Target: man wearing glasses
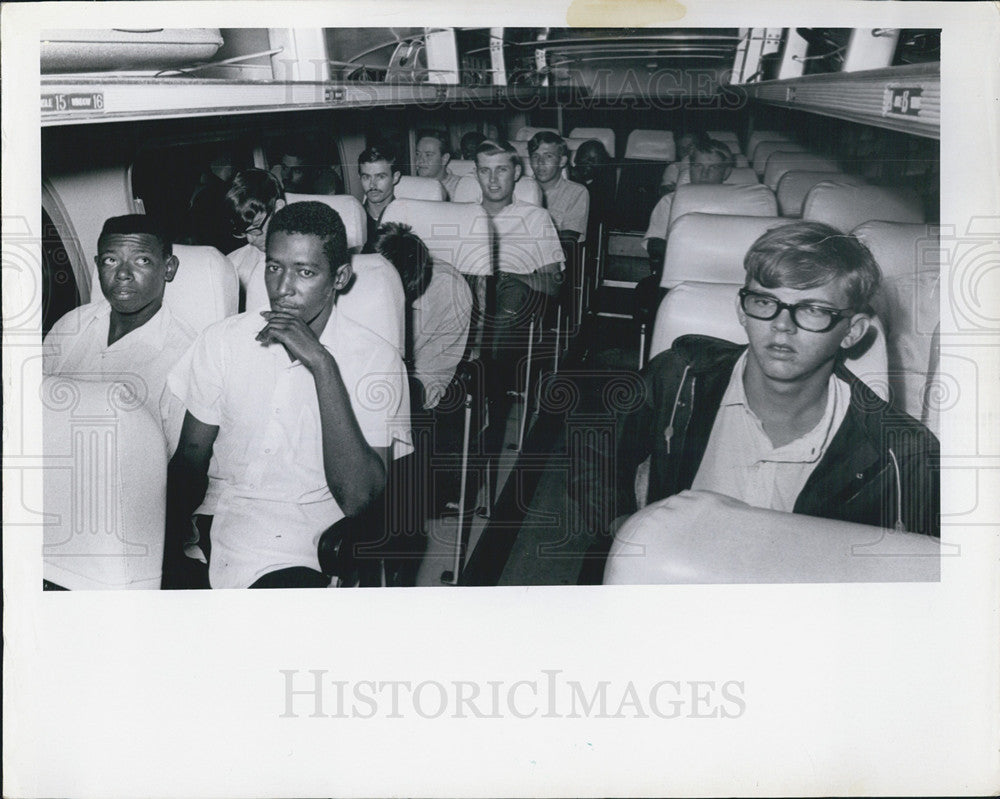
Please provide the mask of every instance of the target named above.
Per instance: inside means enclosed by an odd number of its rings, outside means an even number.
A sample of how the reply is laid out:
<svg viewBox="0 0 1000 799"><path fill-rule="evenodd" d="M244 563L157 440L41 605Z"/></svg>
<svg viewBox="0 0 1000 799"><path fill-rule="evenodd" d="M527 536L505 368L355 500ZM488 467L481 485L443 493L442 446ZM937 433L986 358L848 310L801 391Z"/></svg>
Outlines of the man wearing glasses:
<svg viewBox="0 0 1000 799"><path fill-rule="evenodd" d="M619 429L616 471L616 514L630 514L636 510L636 476L641 464L649 458L646 504L684 493L681 501L746 505L939 536L939 443L925 426L882 400L844 366L842 355L865 337L871 323L870 303L880 283L880 270L868 250L856 238L821 223L801 222L775 228L761 236L747 252L745 286L739 291L735 310L749 340L748 347L701 336L684 336L647 364L643 404L624 419ZM590 563L580 581L591 579L604 563Z"/></svg>
<svg viewBox="0 0 1000 799"><path fill-rule="evenodd" d="M251 286L263 287L264 281L265 247L267 228L271 217L286 204L284 192L280 181L270 172L260 169L247 169L241 171L234 177L225 197L225 203L231 222L234 237L246 240L246 244L230 253L228 257L236 270L240 285L240 310L254 310L247 302L248 296L258 309L268 306L266 294L258 289L251 292Z"/></svg>

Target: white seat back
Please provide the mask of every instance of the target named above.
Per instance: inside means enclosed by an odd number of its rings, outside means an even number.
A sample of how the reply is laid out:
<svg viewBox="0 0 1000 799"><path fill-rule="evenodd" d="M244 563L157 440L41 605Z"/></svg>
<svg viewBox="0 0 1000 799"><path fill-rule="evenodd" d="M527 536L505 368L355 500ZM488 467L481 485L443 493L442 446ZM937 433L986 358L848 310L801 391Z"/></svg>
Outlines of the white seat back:
<svg viewBox="0 0 1000 799"><path fill-rule="evenodd" d="M754 157L756 148L762 141L772 141L795 142L794 137L786 133L777 131L759 130L750 134L745 151L746 155L752 160Z"/></svg>
<svg viewBox="0 0 1000 799"><path fill-rule="evenodd" d="M763 176L765 171L767 162L773 153L778 152L806 152L807 148L802 145L791 142L783 141L762 141L757 146L751 158L751 163L758 175Z"/></svg>
<svg viewBox="0 0 1000 799"><path fill-rule="evenodd" d="M726 144L734 155L741 152L741 148L739 138L736 133L729 131L708 131L707 135L712 139Z"/></svg>
<svg viewBox="0 0 1000 799"><path fill-rule="evenodd" d="M898 406L916 419L924 418L924 390L937 360L934 350L935 334L940 320L940 261L939 238L935 229L926 225L883 222L868 222L854 229L853 234L868 246L883 272L883 283L873 303L886 328L889 369L888 380L892 396Z"/></svg>
<svg viewBox="0 0 1000 799"><path fill-rule="evenodd" d="M747 343L747 336L737 317L737 293L742 284L686 282L672 288L658 308L650 344L650 358L669 348L677 337L690 334L707 335L741 344ZM880 320L876 318L869 333L856 352L850 354L846 361L847 367L883 399L888 399L886 336Z"/></svg>
<svg viewBox="0 0 1000 799"><path fill-rule="evenodd" d="M805 198L810 190L818 183L829 180L834 180L839 183L851 185L865 185L866 181L860 177L842 173L834 175L827 171L792 170L784 173L777 185L776 193L780 215L795 218L801 217Z"/></svg>
<svg viewBox="0 0 1000 799"><path fill-rule="evenodd" d="M462 177L456 187L452 201L459 203L482 203L482 190L477 178L471 174ZM542 190L534 178L524 175L515 183L513 195L514 199L534 205L542 206Z"/></svg>
<svg viewBox="0 0 1000 799"><path fill-rule="evenodd" d="M763 217L693 213L678 218L672 228L667 243L661 286L669 289L685 281L742 284L744 277L744 258L751 245L768 230L792 221L777 217Z"/></svg>
<svg viewBox="0 0 1000 799"><path fill-rule="evenodd" d="M601 142L613 161L615 157L615 133L611 128L580 127L570 130L570 138L584 140L595 139Z"/></svg>
<svg viewBox="0 0 1000 799"><path fill-rule="evenodd" d="M539 132L546 131L560 135L559 131L554 128L537 127L523 126L515 134L511 143L522 142L526 142L533 138L534 135Z"/></svg>
<svg viewBox="0 0 1000 799"><path fill-rule="evenodd" d="M476 168L476 164L474 160L451 159L446 168L449 173L457 176L474 175Z"/></svg>
<svg viewBox="0 0 1000 799"><path fill-rule="evenodd" d="M394 190L395 197L405 199L412 199L438 201L443 201L447 199L446 191L440 181L434 178L415 176L401 176Z"/></svg>
<svg viewBox="0 0 1000 799"><path fill-rule="evenodd" d="M433 258L447 262L464 275L490 275L492 271L489 217L478 203L436 202L397 199L386 208L382 222L399 222L409 225L417 236L423 240Z"/></svg>
<svg viewBox="0 0 1000 799"><path fill-rule="evenodd" d="M831 159L808 152L799 152L777 151L768 158L762 182L774 191L776 191L781 178L791 170L806 170L820 172L838 173L842 171L837 162Z"/></svg>
<svg viewBox="0 0 1000 799"><path fill-rule="evenodd" d="M741 153L737 152L733 154L734 160L734 166L738 168L750 168L750 163L746 156Z"/></svg>
<svg viewBox="0 0 1000 799"><path fill-rule="evenodd" d="M165 285L164 302L170 309L171 313L198 333L209 325L237 312L239 297L239 280L232 263L212 246L173 245L173 252L178 258L179 266L173 280ZM108 302L99 291L96 264L91 270L91 285L95 287L93 302Z"/></svg>
<svg viewBox="0 0 1000 799"><path fill-rule="evenodd" d="M672 131L636 129L629 134L626 144L625 159L644 160L662 162L670 162L676 160L676 153L674 137Z"/></svg>
<svg viewBox="0 0 1000 799"><path fill-rule="evenodd" d="M777 216L777 204L773 192L762 184L738 184L734 185L720 184L687 184L678 187L675 192L671 206L669 229L676 220L688 213L711 213L753 216Z"/></svg>
<svg viewBox="0 0 1000 799"><path fill-rule="evenodd" d="M55 375L42 381L45 525L43 531L43 578L66 589L160 589L165 529L167 451L160 426L142 405L131 399L120 383L81 381Z"/></svg>
<svg viewBox="0 0 1000 799"><path fill-rule="evenodd" d="M367 237L367 228L366 213L362 204L352 195L315 195L288 193L285 200L289 204L302 201L315 201L322 202L337 212L344 224L347 232L347 245L350 250L357 251L364 247Z"/></svg>
<svg viewBox="0 0 1000 799"><path fill-rule="evenodd" d="M803 205L802 219L825 222L847 233L866 221L881 221L911 223L921 223L925 221L921 202L915 191L907 189L896 189L842 182L835 179L819 183L810 190Z"/></svg>
<svg viewBox="0 0 1000 799"><path fill-rule="evenodd" d="M748 185L757 184L760 182L755 171L749 167L734 167L724 182L724 185Z"/></svg>

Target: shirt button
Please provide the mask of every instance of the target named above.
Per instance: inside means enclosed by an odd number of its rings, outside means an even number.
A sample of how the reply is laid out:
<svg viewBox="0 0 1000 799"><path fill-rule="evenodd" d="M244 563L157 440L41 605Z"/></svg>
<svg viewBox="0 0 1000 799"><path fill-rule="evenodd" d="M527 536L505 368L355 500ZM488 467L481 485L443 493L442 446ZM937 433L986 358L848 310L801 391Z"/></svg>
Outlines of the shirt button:
<svg viewBox="0 0 1000 799"><path fill-rule="evenodd" d="M269 448L268 448L264 450L265 454L269 454L271 453L271 449Z"/></svg>

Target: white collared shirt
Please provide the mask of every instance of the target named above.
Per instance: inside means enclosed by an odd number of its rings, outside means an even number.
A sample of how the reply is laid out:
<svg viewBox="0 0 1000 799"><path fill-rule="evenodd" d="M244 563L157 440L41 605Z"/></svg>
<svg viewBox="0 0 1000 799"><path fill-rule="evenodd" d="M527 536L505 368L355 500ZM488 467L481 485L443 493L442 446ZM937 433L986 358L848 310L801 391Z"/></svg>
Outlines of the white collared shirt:
<svg viewBox="0 0 1000 799"><path fill-rule="evenodd" d="M264 346L254 339L265 322L256 311L228 318L206 329L186 356L169 375L169 386L194 418L219 428L209 469L209 487L198 513L213 515L210 581L213 587L247 587L263 575L286 567L301 566L319 570L317 547L322 532L345 516L326 484L318 399L312 374L300 362L291 360L282 345ZM319 339L335 358L361 431L371 447L390 449L396 458L410 452L408 388L403 364L397 349L335 310Z"/></svg>
<svg viewBox="0 0 1000 799"><path fill-rule="evenodd" d="M556 180L548 187L542 186L545 199L545 207L549 212L557 231L570 230L576 232L581 238L586 234L589 210L589 195L585 187L577 183L565 179L558 173Z"/></svg>
<svg viewBox="0 0 1000 799"><path fill-rule="evenodd" d="M164 390L169 371L188 349L196 337L195 331L175 317L165 304L143 325L108 346L111 306L103 299L79 307L60 318L45 337L43 344L43 374L48 375L61 375L87 381L123 381L162 427L168 454L172 453L178 441L185 409Z"/></svg>
<svg viewBox="0 0 1000 799"><path fill-rule="evenodd" d="M709 490L736 498L756 507L792 512L798 496L812 472L825 453L844 419L850 403L850 389L847 383L831 374L829 380L825 410L822 417L812 430L795 440L779 447L773 446L757 416L748 406L743 380L748 353L744 352L736 364L719 408L702 461L692 485L695 490Z"/></svg>

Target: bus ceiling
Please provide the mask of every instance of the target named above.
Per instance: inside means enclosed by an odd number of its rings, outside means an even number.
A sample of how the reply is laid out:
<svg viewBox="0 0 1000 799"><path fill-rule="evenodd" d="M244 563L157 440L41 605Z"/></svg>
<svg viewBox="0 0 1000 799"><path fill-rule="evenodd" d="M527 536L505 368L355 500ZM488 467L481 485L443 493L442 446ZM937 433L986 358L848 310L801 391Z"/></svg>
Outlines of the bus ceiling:
<svg viewBox="0 0 1000 799"><path fill-rule="evenodd" d="M40 44L42 126L185 117L385 106L519 103L542 97L560 105L580 99L609 105L640 99L728 97L741 106L744 98L931 138L940 138L940 30L771 28L585 29L496 28L193 29L45 31Z"/></svg>

